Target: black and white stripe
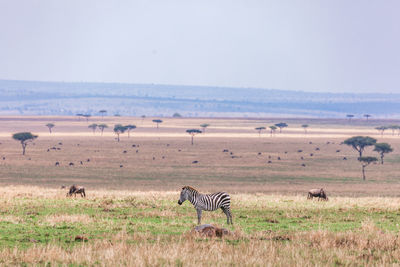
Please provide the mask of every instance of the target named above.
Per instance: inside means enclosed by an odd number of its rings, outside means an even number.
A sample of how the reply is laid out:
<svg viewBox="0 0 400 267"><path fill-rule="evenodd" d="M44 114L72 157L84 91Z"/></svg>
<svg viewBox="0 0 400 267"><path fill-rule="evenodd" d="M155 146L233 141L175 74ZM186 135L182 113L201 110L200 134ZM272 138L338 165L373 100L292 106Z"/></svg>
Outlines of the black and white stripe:
<svg viewBox="0 0 400 267"><path fill-rule="evenodd" d="M221 208L227 217L227 223L233 224L232 220L232 216L230 208L230 197L226 192L221 192L210 194L201 194L195 189L189 186L182 187L182 189L178 203L180 205L187 200L191 202L194 206L197 211L198 219L198 224L202 223L201 222L201 215L203 210L208 211L213 211Z"/></svg>

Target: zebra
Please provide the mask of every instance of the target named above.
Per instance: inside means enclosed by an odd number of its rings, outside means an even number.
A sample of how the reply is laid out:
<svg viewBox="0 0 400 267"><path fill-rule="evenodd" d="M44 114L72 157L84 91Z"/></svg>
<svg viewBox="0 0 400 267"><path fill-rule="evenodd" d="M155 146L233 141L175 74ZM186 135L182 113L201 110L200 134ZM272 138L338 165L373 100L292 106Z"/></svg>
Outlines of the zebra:
<svg viewBox="0 0 400 267"><path fill-rule="evenodd" d="M230 197L226 192L221 192L210 194L202 194L192 187L188 186L183 186L178 203L180 205L187 200L191 202L194 206L197 212L198 222L199 226L201 223L201 216L203 210L208 211L213 211L219 209L220 207L227 217L227 224L233 224L231 211L230 208Z"/></svg>
<svg viewBox="0 0 400 267"><path fill-rule="evenodd" d="M67 196L72 196L74 194L75 198L76 196L76 194L80 194L82 198L83 197L86 197L85 190L85 188L80 186L72 185L69 190L69 191L66 196L69 197Z"/></svg>

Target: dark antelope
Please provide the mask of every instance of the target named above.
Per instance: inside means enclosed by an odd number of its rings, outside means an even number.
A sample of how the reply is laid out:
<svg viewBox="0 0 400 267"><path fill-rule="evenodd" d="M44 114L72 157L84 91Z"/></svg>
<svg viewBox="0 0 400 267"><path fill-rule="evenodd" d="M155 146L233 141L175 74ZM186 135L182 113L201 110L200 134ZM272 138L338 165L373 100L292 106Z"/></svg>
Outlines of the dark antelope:
<svg viewBox="0 0 400 267"><path fill-rule="evenodd" d="M314 197L318 197L318 201L322 199L324 199L326 202L328 199L328 198L324 190L322 189L324 188L319 188L321 189L313 189L309 190L308 194L307 199L313 199Z"/></svg>
<svg viewBox="0 0 400 267"><path fill-rule="evenodd" d="M68 194L67 192L67 197L70 196L74 195L76 198L76 194L80 194L82 198L83 197L86 197L85 191L84 187L73 185L70 188Z"/></svg>

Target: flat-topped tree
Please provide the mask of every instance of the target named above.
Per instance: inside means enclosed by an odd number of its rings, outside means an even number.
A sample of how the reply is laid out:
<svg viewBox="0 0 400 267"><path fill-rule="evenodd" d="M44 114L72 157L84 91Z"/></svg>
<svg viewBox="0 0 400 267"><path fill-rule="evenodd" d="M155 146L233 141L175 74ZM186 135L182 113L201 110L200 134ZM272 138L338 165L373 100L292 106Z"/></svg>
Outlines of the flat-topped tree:
<svg viewBox="0 0 400 267"><path fill-rule="evenodd" d="M379 152L381 160L381 164L384 164L384 154L386 154L392 152L393 152L393 148L387 143L379 143L375 144L375 147L373 151Z"/></svg>
<svg viewBox="0 0 400 267"><path fill-rule="evenodd" d="M307 133L307 128L310 126L308 124L304 124L300 126L304 129L306 135Z"/></svg>
<svg viewBox="0 0 400 267"><path fill-rule="evenodd" d="M269 126L270 130L271 137L276 131L277 127L275 126Z"/></svg>
<svg viewBox="0 0 400 267"><path fill-rule="evenodd" d="M98 125L95 123L91 124L87 127L90 128L91 128L93 132L94 135L95 133L96 128L97 130Z"/></svg>
<svg viewBox="0 0 400 267"><path fill-rule="evenodd" d="M99 124L98 127L101 131L101 135L103 135L104 129L109 127L108 126L108 125L103 123L101 124Z"/></svg>
<svg viewBox="0 0 400 267"><path fill-rule="evenodd" d="M210 124L204 123L205 124L201 124L200 127L202 127L202 131L205 135L206 129L207 127L211 125Z"/></svg>
<svg viewBox="0 0 400 267"><path fill-rule="evenodd" d="M286 123L283 122L279 123L278 123L274 125L280 129L280 134L282 131L282 129L288 127L288 125Z"/></svg>
<svg viewBox="0 0 400 267"><path fill-rule="evenodd" d="M256 127L255 130L257 130L259 134L259 137L261 135L261 131L267 129L264 127Z"/></svg>
<svg viewBox="0 0 400 267"><path fill-rule="evenodd" d="M22 155L26 155L25 154L26 147L28 143L33 141L34 140L39 136L37 135L33 135L32 133L28 132L19 132L21 133L16 133L12 135L12 138L15 140L20 141L22 148Z"/></svg>
<svg viewBox="0 0 400 267"><path fill-rule="evenodd" d="M76 114L77 118L78 116L78 120L79 122L82 116L83 118L83 114L81 113Z"/></svg>
<svg viewBox="0 0 400 267"><path fill-rule="evenodd" d="M50 135L52 132L52 128L55 127L55 124L51 123L46 124L47 128L48 127Z"/></svg>
<svg viewBox="0 0 400 267"><path fill-rule="evenodd" d="M108 113L106 112L108 111L103 109L98 112L101 114L103 120L105 114Z"/></svg>
<svg viewBox="0 0 400 267"><path fill-rule="evenodd" d="M368 114L364 114L363 116L365 117L367 121L368 121L371 116L372 118L372 115Z"/></svg>
<svg viewBox="0 0 400 267"><path fill-rule="evenodd" d="M356 137L352 137L345 140L344 143L345 144L352 147L354 149L359 152L359 157L362 157L362 154L366 147L375 145L377 141L376 139L368 136L354 136Z"/></svg>
<svg viewBox="0 0 400 267"><path fill-rule="evenodd" d="M380 126L375 128L375 129L379 131L381 134L382 137L383 135L385 130L389 128L386 126Z"/></svg>
<svg viewBox="0 0 400 267"><path fill-rule="evenodd" d="M91 116L90 114L84 114L81 116L85 117L87 122L88 122L88 121Z"/></svg>
<svg viewBox="0 0 400 267"><path fill-rule="evenodd" d="M146 115L141 115L142 122L143 124L143 122L146 117Z"/></svg>
<svg viewBox="0 0 400 267"><path fill-rule="evenodd" d="M202 133L202 131L198 129L189 129L185 131L191 135L191 144L192 146L194 144L193 140L194 142L194 136L197 134Z"/></svg>
<svg viewBox="0 0 400 267"><path fill-rule="evenodd" d="M153 119L155 120L151 120L155 123L156 123L157 127L157 130L159 128L159 124L163 122L162 120L158 119Z"/></svg>
<svg viewBox="0 0 400 267"><path fill-rule="evenodd" d="M370 164L377 161L378 159L376 157L372 157L368 156L369 157L359 157L358 159L362 164L362 174L364 182L366 180L365 171L365 167L366 167Z"/></svg>
<svg viewBox="0 0 400 267"><path fill-rule="evenodd" d="M347 114L346 116L349 120L350 122L353 117L354 119L354 115L352 114Z"/></svg>
<svg viewBox="0 0 400 267"><path fill-rule="evenodd" d="M125 127L128 133L128 139L130 136L130 131L136 129L136 125L126 125Z"/></svg>
<svg viewBox="0 0 400 267"><path fill-rule="evenodd" d="M114 132L117 136L118 143L120 140L120 134L122 134L127 130L126 127L120 124L116 124L114 127Z"/></svg>
<svg viewBox="0 0 400 267"><path fill-rule="evenodd" d="M400 127L399 125L390 125L386 127L391 130L392 130L392 135L396 134L395 133L395 130L399 129Z"/></svg>

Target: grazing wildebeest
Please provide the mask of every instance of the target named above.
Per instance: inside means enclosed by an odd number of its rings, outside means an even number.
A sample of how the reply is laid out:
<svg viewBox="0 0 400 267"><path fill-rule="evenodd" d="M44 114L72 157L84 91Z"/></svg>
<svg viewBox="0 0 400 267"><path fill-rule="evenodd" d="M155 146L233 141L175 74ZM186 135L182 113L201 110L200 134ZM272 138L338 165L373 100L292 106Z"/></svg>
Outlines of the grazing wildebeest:
<svg viewBox="0 0 400 267"><path fill-rule="evenodd" d="M74 195L76 198L76 194L80 194L82 198L83 197L86 197L85 191L84 187L73 185L70 188L68 194L67 192L67 197L70 196Z"/></svg>
<svg viewBox="0 0 400 267"><path fill-rule="evenodd" d="M227 223L233 224L232 220L232 216L230 208L230 197L226 192L221 192L210 194L202 194L192 187L188 186L183 186L178 203L180 205L187 200L191 202L194 206L197 212L198 220L198 224L201 225L201 215L203 210L210 211L214 211L221 208L227 217Z"/></svg>
<svg viewBox="0 0 400 267"><path fill-rule="evenodd" d="M328 198L324 190L322 189L324 188L319 188L321 189L313 189L309 190L308 194L307 199L313 199L314 197L318 197L318 201L320 201L322 199L326 201L328 200Z"/></svg>
<svg viewBox="0 0 400 267"><path fill-rule="evenodd" d="M69 165L70 166L74 166L74 163L70 162Z"/></svg>
<svg viewBox="0 0 400 267"><path fill-rule="evenodd" d="M59 166L60 164L61 163L57 162L56 161L55 166Z"/></svg>

